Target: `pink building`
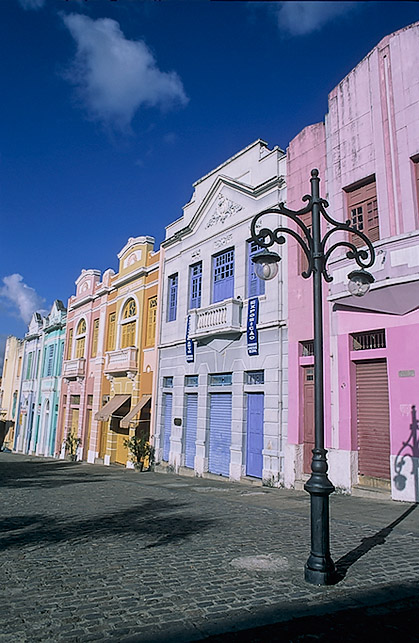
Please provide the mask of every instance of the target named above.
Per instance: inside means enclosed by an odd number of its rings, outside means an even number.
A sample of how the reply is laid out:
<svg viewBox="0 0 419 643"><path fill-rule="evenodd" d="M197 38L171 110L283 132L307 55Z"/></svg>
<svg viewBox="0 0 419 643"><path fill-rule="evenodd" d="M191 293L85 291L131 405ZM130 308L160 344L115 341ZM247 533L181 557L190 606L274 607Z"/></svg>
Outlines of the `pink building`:
<svg viewBox="0 0 419 643"><path fill-rule="evenodd" d="M83 270L76 281L76 294L69 299L64 360L63 364L61 393L59 409L56 450L63 458L65 454L63 443L70 431L82 440L78 452L78 458L94 462L100 450L100 422L95 420L95 415L103 405L101 400L104 356L102 354L103 340L109 294L111 287L111 281L114 271L109 269L103 273L102 281L100 270Z"/></svg>
<svg viewBox="0 0 419 643"><path fill-rule="evenodd" d="M375 246L376 260L370 271L376 278L370 292L363 298L352 297L347 290L347 274L357 267L341 247L331 257L328 268L334 282L324 287L326 430L330 478L336 487L346 491L366 487L389 490L395 500L419 501L419 426L416 420L416 409L419 405L419 55L419 22L385 37L330 94L325 122L307 127L289 144L287 174L287 207L299 210L303 205L301 197L310 191L310 170L318 167L321 180L321 195L329 201L328 213L338 221L348 220L368 236ZM295 483L298 487L308 478L313 442L313 394L314 382L312 348L313 331L311 310L312 284L299 276L305 265L296 244L291 238L288 249L289 276L289 441L295 447Z"/></svg>

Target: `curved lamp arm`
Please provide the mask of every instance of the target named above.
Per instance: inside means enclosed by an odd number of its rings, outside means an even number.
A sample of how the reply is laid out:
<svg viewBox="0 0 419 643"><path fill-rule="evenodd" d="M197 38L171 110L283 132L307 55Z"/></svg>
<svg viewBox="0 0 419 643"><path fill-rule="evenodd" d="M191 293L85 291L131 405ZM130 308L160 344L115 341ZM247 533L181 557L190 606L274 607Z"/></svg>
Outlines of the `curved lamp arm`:
<svg viewBox="0 0 419 643"><path fill-rule="evenodd" d="M276 208L269 208L259 213L252 219L251 226L251 233L252 239L258 243L258 245L264 248L270 248L274 243L283 244L287 241L282 234L288 234L296 240L302 249L308 261L308 270L301 273L304 278L308 278L311 274L313 270L313 242L311 233L309 229L298 216L310 212L312 207L310 195L306 195L302 198L309 201L307 206L296 212L289 210L281 202ZM266 228L262 228L257 231L256 226L257 222L262 216L269 214L277 214L282 215L294 221L301 230L305 237L300 236L296 231L286 227L280 226L273 230Z"/></svg>

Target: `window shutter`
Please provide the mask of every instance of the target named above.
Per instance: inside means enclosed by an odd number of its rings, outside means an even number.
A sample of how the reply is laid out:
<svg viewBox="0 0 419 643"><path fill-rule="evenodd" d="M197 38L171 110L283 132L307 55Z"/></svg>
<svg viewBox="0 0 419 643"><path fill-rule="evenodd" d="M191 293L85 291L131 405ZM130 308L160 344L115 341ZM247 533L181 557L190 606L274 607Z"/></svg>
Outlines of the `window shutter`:
<svg viewBox="0 0 419 643"><path fill-rule="evenodd" d="M351 221L351 225L364 234L373 242L379 240L379 226L378 211L376 189L376 183L375 180L348 193L347 201L348 205L348 217ZM361 246L365 243L356 235L351 235L351 241L357 246Z"/></svg>
<svg viewBox="0 0 419 643"><path fill-rule="evenodd" d="M189 309L199 308L201 305L202 276L202 262L200 262L190 267L190 302Z"/></svg>
<svg viewBox="0 0 419 643"><path fill-rule="evenodd" d="M248 297L253 297L264 294L265 290L265 282L259 278L257 276L255 272L255 265L252 260L253 256L262 250L262 249L258 244L251 240L248 244Z"/></svg>
<svg viewBox="0 0 419 643"><path fill-rule="evenodd" d="M213 257L213 303L218 302L233 297L234 291L234 248L231 248Z"/></svg>
<svg viewBox="0 0 419 643"><path fill-rule="evenodd" d="M178 275L176 274L169 277L169 297L168 314L167 321L172 321L176 320L177 301L178 279Z"/></svg>

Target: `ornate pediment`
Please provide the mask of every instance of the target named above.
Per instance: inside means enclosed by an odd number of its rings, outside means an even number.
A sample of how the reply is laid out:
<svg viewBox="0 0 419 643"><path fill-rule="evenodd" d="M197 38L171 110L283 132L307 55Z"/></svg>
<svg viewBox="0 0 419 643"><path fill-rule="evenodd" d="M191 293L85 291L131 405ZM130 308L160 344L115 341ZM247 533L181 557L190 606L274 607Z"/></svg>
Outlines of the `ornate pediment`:
<svg viewBox="0 0 419 643"><path fill-rule="evenodd" d="M215 225L220 224L222 225L227 219L235 214L241 210L242 210L242 206L236 203L229 199L221 192L220 192L217 198L215 209L208 221L205 228L209 228Z"/></svg>

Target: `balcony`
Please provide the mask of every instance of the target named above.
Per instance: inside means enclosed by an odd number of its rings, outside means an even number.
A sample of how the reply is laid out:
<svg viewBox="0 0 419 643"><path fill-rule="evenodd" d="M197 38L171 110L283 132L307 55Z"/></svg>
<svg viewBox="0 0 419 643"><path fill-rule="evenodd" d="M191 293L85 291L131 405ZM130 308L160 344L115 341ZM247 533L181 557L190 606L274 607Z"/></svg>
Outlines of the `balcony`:
<svg viewBox="0 0 419 643"><path fill-rule="evenodd" d="M138 349L133 347L126 348L113 351L106 353L106 358L104 370L106 374L112 375L117 374L133 374L138 372Z"/></svg>
<svg viewBox="0 0 419 643"><path fill-rule="evenodd" d="M235 299L228 299L203 308L196 309L191 312L189 335L190 339L198 339L214 335L222 335L241 332L241 321L243 302Z"/></svg>
<svg viewBox="0 0 419 643"><path fill-rule="evenodd" d="M68 380L71 380L85 377L85 358L77 358L79 359L67 360L63 361L63 369L62 376Z"/></svg>

